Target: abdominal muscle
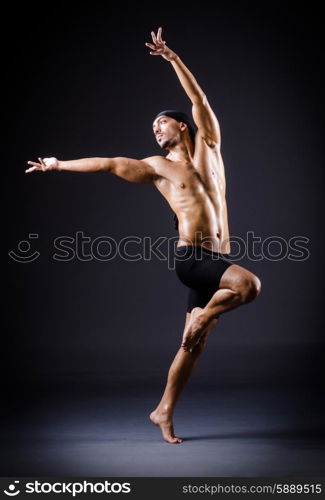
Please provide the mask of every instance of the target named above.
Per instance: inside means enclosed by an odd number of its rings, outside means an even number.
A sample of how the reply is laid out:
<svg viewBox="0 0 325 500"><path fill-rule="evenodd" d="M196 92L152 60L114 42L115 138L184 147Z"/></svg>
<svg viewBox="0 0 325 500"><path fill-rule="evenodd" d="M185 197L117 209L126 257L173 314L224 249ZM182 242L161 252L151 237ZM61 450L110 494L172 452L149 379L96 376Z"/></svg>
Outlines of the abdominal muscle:
<svg viewBox="0 0 325 500"><path fill-rule="evenodd" d="M222 179L218 182L217 175L213 183L208 188L203 181L200 172L190 165L173 165L171 169L172 162L163 160L161 171L164 174L155 185L165 198L176 215L178 219L179 240L177 246L192 245L201 245L213 251L228 254L230 253L229 231L228 227L227 208L225 197L225 185Z"/></svg>
<svg viewBox="0 0 325 500"><path fill-rule="evenodd" d="M200 245L213 251L223 253L230 253L229 235L227 219L227 211L225 201L216 207L216 203L213 203L206 194L203 200L192 199L191 203L187 203L187 207L180 207L177 211L179 236L179 240L177 246L190 245Z"/></svg>

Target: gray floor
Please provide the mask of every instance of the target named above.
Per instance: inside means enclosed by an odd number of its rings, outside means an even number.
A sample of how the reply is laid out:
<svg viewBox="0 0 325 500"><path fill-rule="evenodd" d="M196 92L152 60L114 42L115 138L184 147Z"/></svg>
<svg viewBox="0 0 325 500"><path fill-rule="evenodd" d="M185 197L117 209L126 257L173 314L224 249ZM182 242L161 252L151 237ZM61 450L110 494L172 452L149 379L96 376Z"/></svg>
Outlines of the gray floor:
<svg viewBox="0 0 325 500"><path fill-rule="evenodd" d="M43 389L35 395L25 394L2 426L1 449L1 476L171 476L215 476L323 476L325 471L325 448L317 397L310 398L308 387L305 391L277 387L215 386L199 379L187 388L180 401L175 416L175 431L185 441L179 445L170 445L161 440L158 429L150 423L147 417L155 404L161 388L158 382L140 379L128 387L125 382L109 381L99 384L77 384L68 387L63 382L54 390L47 392Z"/></svg>

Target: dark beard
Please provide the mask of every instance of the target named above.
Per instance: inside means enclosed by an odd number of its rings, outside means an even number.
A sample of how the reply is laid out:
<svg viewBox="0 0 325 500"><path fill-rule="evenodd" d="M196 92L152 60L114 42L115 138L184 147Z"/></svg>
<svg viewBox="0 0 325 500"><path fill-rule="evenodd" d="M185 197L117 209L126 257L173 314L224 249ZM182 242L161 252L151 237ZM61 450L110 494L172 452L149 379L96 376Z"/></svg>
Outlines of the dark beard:
<svg viewBox="0 0 325 500"><path fill-rule="evenodd" d="M161 148L163 149L167 149L169 147L173 146L174 142L171 140L167 140L163 141L160 145Z"/></svg>

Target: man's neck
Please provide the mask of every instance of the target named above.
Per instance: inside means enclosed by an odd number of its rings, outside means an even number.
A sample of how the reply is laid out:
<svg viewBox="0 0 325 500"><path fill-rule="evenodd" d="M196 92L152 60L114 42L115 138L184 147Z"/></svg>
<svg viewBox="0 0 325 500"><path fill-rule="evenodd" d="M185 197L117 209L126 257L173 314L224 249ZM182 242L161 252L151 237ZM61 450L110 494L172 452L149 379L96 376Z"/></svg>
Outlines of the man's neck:
<svg viewBox="0 0 325 500"><path fill-rule="evenodd" d="M192 142L190 141L185 140L184 142L181 142L175 146L170 148L169 151L168 155L165 157L171 161L178 162L191 162L193 161L194 151L194 146Z"/></svg>

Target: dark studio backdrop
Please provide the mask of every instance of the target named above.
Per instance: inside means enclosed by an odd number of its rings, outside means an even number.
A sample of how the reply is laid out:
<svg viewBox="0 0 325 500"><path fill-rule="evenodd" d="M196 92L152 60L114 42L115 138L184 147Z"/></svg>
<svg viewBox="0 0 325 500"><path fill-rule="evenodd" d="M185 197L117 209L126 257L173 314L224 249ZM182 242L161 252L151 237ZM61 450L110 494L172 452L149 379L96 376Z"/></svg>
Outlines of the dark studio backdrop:
<svg viewBox="0 0 325 500"><path fill-rule="evenodd" d="M246 257L237 263L256 273L262 281L262 293L255 302L223 316L199 362L193 384L207 377L217 384L259 385L268 390L269 385L303 387L310 399L299 401L291 416L293 426L311 408L315 428L321 427L320 401L313 391L320 387L322 359L324 353L322 254L323 134L320 32L322 28L318 10L285 4L246 4L227 2L196 6L160 5L148 9L93 2L73 8L51 5L45 11L24 7L7 18L13 30L7 45L7 91L3 98L9 110L5 123L8 134L2 172L6 183L7 203L6 264L7 274L5 322L2 339L8 415L27 410L31 400L41 405L55 383L62 387L113 380L128 385L142 375L144 384L163 379L180 343L185 317L187 291L165 261L156 258L129 262L117 256L109 261L73 259L67 262L54 261L54 239L61 236L75 237L78 231L91 238L110 237L118 242L127 236L175 238L171 208L152 185L133 184L109 174L54 173L25 175L26 161L53 155L63 160L95 156L126 156L138 158L165 153L156 145L152 131L153 117L164 108L179 108L191 113L191 105L168 61L150 55L145 43L151 41L150 31L163 27L163 39L176 51L198 80L221 124L222 150L226 172L230 235L245 239L249 230L262 239L277 236L287 243L295 236L306 237L309 256L305 261L272 258L253 261ZM25 258L26 240L41 254L33 263L19 263L7 254L11 251ZM280 249L275 243L269 250L275 254ZM135 253L139 247L129 247Z"/></svg>

